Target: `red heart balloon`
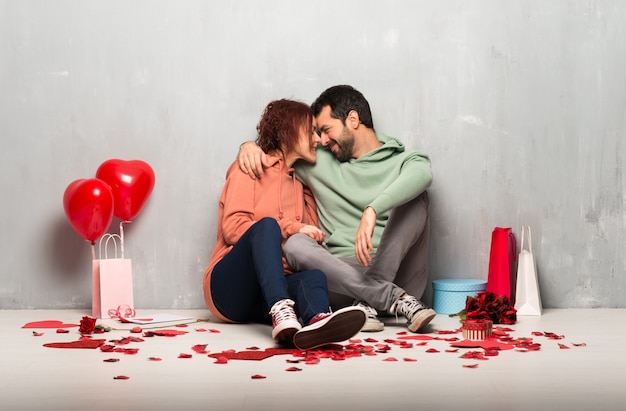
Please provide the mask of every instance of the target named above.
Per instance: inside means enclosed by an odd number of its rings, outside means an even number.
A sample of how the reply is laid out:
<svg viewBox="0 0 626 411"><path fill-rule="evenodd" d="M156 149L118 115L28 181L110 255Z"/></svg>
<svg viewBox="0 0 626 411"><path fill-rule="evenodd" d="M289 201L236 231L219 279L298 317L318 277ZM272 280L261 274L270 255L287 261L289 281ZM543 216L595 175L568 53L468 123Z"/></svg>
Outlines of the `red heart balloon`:
<svg viewBox="0 0 626 411"><path fill-rule="evenodd" d="M141 211L153 189L155 181L155 175L150 165L143 161L139 160L132 160L128 161L117 159L110 159L101 164L96 173L96 177L104 181L109 184L112 190L114 199L114 215L123 220L131 220Z"/></svg>
<svg viewBox="0 0 626 411"><path fill-rule="evenodd" d="M113 218L113 195L111 189L108 184L101 180L95 179L82 179L76 180L69 184L64 193L63 200L64 210L71 225L78 234L85 239L93 243L106 232Z"/></svg>

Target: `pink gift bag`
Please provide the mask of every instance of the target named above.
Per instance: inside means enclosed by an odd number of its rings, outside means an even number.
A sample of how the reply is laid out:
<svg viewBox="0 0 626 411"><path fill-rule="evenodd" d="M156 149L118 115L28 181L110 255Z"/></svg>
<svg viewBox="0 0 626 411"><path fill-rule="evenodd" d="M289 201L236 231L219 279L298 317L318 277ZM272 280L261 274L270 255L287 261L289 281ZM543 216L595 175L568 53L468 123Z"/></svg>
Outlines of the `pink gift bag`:
<svg viewBox="0 0 626 411"><path fill-rule="evenodd" d="M510 228L496 227L492 233L492 237L490 253L488 277L486 291L509 297L513 303L515 298L515 293L517 257L517 248L515 236Z"/></svg>
<svg viewBox="0 0 626 411"><path fill-rule="evenodd" d="M107 234L100 239L99 255L99 259L94 258L92 264L92 317L101 318L134 317L134 311L132 271L132 264L131 259L123 258L123 249L122 252L122 258L118 258L116 237L119 238L117 234ZM108 244L111 239L115 249L114 258L108 258ZM105 240L103 254L103 240Z"/></svg>

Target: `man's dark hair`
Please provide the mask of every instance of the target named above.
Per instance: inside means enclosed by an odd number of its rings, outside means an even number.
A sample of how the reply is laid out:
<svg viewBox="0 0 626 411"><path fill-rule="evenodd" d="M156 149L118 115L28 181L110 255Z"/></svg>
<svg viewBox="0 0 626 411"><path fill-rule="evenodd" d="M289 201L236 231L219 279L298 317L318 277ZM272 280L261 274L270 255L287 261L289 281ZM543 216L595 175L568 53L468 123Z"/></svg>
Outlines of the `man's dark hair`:
<svg viewBox="0 0 626 411"><path fill-rule="evenodd" d="M349 112L354 109L358 114L361 123L372 130L374 129L372 116L369 104L361 92L348 85L338 85L329 88L322 93L314 102L311 106L314 116L317 116L325 106L330 106L331 112L331 117L341 120L344 124Z"/></svg>

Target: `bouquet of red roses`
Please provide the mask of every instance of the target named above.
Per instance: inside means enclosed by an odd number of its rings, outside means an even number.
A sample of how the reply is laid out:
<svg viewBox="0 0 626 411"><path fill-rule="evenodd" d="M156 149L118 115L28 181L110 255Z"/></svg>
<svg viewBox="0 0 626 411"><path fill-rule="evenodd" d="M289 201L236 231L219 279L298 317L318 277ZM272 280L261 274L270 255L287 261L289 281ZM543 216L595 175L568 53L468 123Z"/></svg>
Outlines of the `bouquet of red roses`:
<svg viewBox="0 0 626 411"><path fill-rule="evenodd" d="M467 296L465 309L456 314L451 314L451 316L459 316L461 321L470 320L490 320L495 324L515 324L517 319L517 312L509 298L503 295L498 295L492 292L480 292L475 297L471 296Z"/></svg>

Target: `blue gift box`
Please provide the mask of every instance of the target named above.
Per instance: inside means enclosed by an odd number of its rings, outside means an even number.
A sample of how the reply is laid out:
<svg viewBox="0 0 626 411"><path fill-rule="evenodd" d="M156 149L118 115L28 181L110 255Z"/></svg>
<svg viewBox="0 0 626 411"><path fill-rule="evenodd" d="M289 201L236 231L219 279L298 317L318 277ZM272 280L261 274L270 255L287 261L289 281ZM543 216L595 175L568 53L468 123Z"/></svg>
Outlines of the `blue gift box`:
<svg viewBox="0 0 626 411"><path fill-rule="evenodd" d="M441 279L432 281L433 293L433 309L440 314L455 314L464 309L466 304L466 300L467 296L476 296L478 292L486 291L487 281L478 279Z"/></svg>

